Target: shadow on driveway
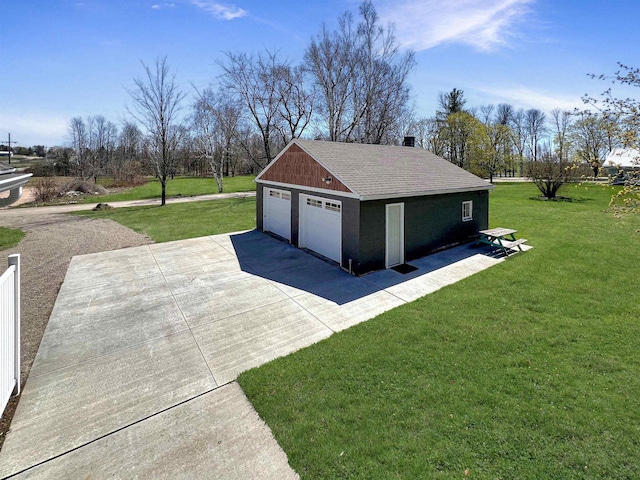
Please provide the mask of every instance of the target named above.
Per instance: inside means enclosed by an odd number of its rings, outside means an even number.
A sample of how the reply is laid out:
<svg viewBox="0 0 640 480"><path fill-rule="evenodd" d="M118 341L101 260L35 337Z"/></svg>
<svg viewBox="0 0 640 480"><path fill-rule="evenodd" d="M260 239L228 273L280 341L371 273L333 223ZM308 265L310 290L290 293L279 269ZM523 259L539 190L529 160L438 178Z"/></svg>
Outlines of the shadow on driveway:
<svg viewBox="0 0 640 480"><path fill-rule="evenodd" d="M357 300L374 293L438 271L445 275L457 265L461 267L470 259L479 255L495 259L501 257L487 246L475 246L473 242L429 255L409 262L417 270L403 274L391 269L377 271L358 277L348 274L335 263L320 259L311 254L259 231L254 230L229 236L242 270L275 282L282 286L312 294L341 305Z"/></svg>

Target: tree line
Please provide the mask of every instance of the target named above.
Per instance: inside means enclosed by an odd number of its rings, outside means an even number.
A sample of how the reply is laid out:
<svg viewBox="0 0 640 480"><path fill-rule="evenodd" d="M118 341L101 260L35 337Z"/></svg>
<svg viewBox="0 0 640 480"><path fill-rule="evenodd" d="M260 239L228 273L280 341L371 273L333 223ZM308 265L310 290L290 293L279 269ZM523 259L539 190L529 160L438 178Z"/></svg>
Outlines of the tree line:
<svg viewBox="0 0 640 480"><path fill-rule="evenodd" d="M392 25L382 26L371 0L360 3L357 17L348 11L339 16L335 30L324 25L309 43L299 64L290 63L277 52L239 53L228 52L217 63L222 73L217 86L199 90L194 87L194 101L187 105L187 95L178 85L165 57L157 59L154 64L142 64L144 72L128 91L132 100L129 118L118 127L101 115L72 118L69 125L70 151L61 153L62 163L70 173L88 179L105 175L124 180L137 175L154 174L164 187L168 179L177 174L214 175L221 193L225 176L255 173L265 167L290 140L300 137L337 141L400 145L404 136L414 136L418 147L425 148L482 177L528 175L539 163L554 163L559 171L572 163L588 164L596 176L608 150L620 144L619 128L610 116L589 112L551 111L549 117L540 109L517 109L510 104L488 105L468 108L463 91L456 88L439 96L437 111L433 117L417 119L413 111L408 76L415 64L413 51L401 53Z"/></svg>
<svg viewBox="0 0 640 480"><path fill-rule="evenodd" d="M360 4L357 19L350 11L340 15L336 29L332 30L325 25L308 44L301 64L292 64L277 52L241 53L228 52L217 63L222 73L218 86L195 91L195 101L187 105L185 91L179 87L165 57L157 59L154 64L142 64L144 73L128 91L133 105L128 111L131 118L118 127L101 115L71 118L68 136L72 153L68 166L73 174L87 179L107 175L118 178L138 174L154 174L163 185L174 174L212 174L218 182L218 189L222 192L224 176L257 172L266 166L290 140L302 136L333 141L373 143L396 143L403 137L406 120L410 115L410 88L407 78L415 62L413 52L400 53L392 26L383 26L371 1L365 0Z"/></svg>
<svg viewBox="0 0 640 480"><path fill-rule="evenodd" d="M44 157L46 154L46 149L44 145L34 145L29 147L23 146L12 146L10 151L14 154L18 155L31 156ZM8 145L0 143L0 151L5 152L9 151Z"/></svg>
<svg viewBox="0 0 640 480"><path fill-rule="evenodd" d="M617 123L604 116L585 111L580 112L557 109L552 110L549 116L540 109L516 109L512 104L484 105L467 109L463 91L455 88L450 92L439 96L439 108L434 117L418 119L411 127L416 136L416 143L423 148L427 149L459 166L491 180L497 175L504 176L527 175L532 163L551 160L563 164L579 164L588 166L596 177L609 151L622 144Z"/></svg>

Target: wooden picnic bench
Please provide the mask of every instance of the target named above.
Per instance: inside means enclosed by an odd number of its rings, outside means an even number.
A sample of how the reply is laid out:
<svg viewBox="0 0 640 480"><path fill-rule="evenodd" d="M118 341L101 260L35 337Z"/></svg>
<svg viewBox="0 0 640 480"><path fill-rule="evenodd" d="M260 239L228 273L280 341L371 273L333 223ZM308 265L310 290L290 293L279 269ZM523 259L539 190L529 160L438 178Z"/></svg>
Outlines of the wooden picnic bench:
<svg viewBox="0 0 640 480"><path fill-rule="evenodd" d="M506 255L508 255L507 249L515 250L516 248L520 251L522 251L521 246L527 242L527 239L516 239L515 236L516 230L500 227L492 229L484 230L480 231L480 237L475 244L486 244L498 248Z"/></svg>

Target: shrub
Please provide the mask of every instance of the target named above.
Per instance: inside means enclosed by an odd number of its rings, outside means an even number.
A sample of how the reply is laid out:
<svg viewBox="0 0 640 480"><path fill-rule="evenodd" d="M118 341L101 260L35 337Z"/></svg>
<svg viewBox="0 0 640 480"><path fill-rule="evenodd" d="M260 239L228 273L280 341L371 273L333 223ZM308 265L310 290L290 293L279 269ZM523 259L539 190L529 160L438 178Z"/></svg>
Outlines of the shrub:
<svg viewBox="0 0 640 480"><path fill-rule="evenodd" d="M34 186L34 193L35 201L39 203L47 203L51 201L56 197L58 193L58 189L55 180L51 177L40 177L35 180L33 184Z"/></svg>
<svg viewBox="0 0 640 480"><path fill-rule="evenodd" d="M532 180L541 193L543 197L550 199L556 198L557 192L563 184L568 182L575 177L575 173L576 167L572 164L559 158L553 154L549 153L545 153L540 160L528 162L527 174Z"/></svg>

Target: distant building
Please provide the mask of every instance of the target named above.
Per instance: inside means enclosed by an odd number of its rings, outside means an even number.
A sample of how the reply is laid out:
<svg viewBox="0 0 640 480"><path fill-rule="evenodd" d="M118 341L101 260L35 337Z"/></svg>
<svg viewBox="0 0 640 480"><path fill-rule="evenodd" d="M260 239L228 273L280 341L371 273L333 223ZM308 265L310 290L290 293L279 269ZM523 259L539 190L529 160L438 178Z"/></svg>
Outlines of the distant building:
<svg viewBox="0 0 640 480"><path fill-rule="evenodd" d="M613 175L617 174L619 170L631 171L640 169L640 153L638 150L631 148L614 148L608 155L603 165L606 174Z"/></svg>
<svg viewBox="0 0 640 480"><path fill-rule="evenodd" d="M13 152L5 151L0 151L0 158L8 158L13 156Z"/></svg>

